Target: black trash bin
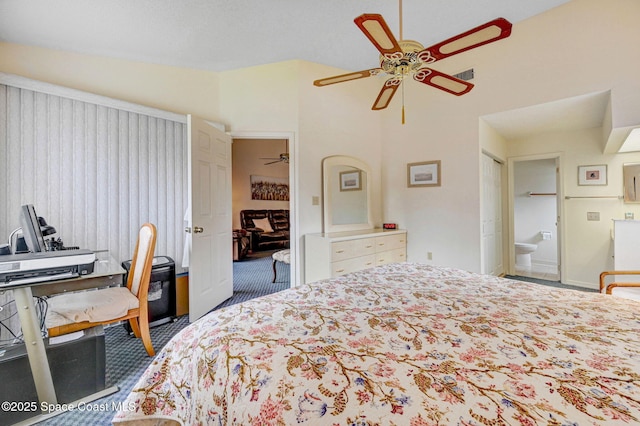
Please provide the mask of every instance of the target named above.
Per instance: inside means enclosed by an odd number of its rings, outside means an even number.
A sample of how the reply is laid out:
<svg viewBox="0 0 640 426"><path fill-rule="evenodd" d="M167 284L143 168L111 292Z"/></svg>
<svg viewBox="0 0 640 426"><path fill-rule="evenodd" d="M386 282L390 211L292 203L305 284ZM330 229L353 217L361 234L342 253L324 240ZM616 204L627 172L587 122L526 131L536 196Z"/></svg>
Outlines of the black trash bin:
<svg viewBox="0 0 640 426"><path fill-rule="evenodd" d="M148 310L150 327L161 325L176 319L176 282L175 263L169 256L156 256L153 260L152 270L150 280L148 296ZM123 278L123 285L126 285L127 282L132 260L123 261L122 265L126 272ZM130 333L133 332L127 320L124 325L125 329Z"/></svg>

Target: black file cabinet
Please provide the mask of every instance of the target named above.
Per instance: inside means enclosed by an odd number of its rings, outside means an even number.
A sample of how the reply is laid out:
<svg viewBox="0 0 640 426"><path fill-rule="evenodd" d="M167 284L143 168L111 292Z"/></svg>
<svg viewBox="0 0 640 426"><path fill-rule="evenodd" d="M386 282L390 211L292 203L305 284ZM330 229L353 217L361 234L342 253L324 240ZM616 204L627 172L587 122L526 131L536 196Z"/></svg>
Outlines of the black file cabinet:
<svg viewBox="0 0 640 426"><path fill-rule="evenodd" d="M149 288L148 299L148 308L150 327L160 325L172 321L176 318L176 282L175 263L170 257L166 256L154 256ZM132 261L130 260L121 263L126 272L123 278L123 285L126 285ZM132 331L127 321L124 325L128 332Z"/></svg>

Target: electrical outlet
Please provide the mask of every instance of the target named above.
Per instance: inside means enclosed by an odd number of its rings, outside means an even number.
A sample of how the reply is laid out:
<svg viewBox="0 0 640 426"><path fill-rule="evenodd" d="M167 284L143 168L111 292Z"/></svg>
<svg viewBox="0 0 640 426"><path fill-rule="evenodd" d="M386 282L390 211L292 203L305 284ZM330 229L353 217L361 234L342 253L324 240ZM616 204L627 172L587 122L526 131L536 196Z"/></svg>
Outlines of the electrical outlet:
<svg viewBox="0 0 640 426"><path fill-rule="evenodd" d="M319 196L312 196L312 205L319 205Z"/></svg>
<svg viewBox="0 0 640 426"><path fill-rule="evenodd" d="M600 212L587 212L587 220L590 221L600 221Z"/></svg>
<svg viewBox="0 0 640 426"><path fill-rule="evenodd" d="M427 255L427 260L432 260L432 252L428 252Z"/></svg>

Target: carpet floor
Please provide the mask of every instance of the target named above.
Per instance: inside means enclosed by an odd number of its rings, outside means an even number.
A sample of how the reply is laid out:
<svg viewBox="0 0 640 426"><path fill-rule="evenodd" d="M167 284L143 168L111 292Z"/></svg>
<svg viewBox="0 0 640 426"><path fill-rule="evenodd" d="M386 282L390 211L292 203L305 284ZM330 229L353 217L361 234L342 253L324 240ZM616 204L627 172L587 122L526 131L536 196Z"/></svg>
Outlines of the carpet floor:
<svg viewBox="0 0 640 426"><path fill-rule="evenodd" d="M135 385L138 379L153 359L147 355L141 341L130 336L122 326L118 325L105 329L106 363L106 387L119 386L118 392L90 403L98 408L91 410L76 410L61 414L38 423L40 425L80 426L91 425L109 425L116 412L112 407L122 403ZM290 286L289 265L277 262L277 280L272 284L273 276L272 259L269 253L264 252L233 263L234 283L234 295L213 310L213 311L258 297L284 290ZM177 333L189 324L188 315L176 318L176 321L151 328L152 341L157 353Z"/></svg>
<svg viewBox="0 0 640 426"><path fill-rule="evenodd" d="M522 276L512 275L505 275L505 278L515 280L529 282L549 286L559 288L570 289L588 292L598 292L598 290L577 286L570 285L561 283L557 281L552 281L535 278Z"/></svg>

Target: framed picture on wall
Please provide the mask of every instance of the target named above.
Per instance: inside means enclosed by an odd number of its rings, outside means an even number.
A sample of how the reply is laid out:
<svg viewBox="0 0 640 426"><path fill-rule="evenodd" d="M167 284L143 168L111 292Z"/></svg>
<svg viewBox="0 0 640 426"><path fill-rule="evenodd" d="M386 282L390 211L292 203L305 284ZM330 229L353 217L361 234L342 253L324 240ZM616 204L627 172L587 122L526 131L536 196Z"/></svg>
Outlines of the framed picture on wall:
<svg viewBox="0 0 640 426"><path fill-rule="evenodd" d="M340 172L340 191L354 191L362 189L361 182L361 170L357 170L353 171L346 171Z"/></svg>
<svg viewBox="0 0 640 426"><path fill-rule="evenodd" d="M285 178L250 175L251 195L251 200L287 201L289 201L289 179Z"/></svg>
<svg viewBox="0 0 640 426"><path fill-rule="evenodd" d="M430 161L407 164L407 187L418 187L441 186L441 174L440 170L441 162L439 159L434 161Z"/></svg>
<svg viewBox="0 0 640 426"><path fill-rule="evenodd" d="M630 164L624 164L623 167L624 196L624 203L640 203L640 163L632 163Z"/></svg>
<svg viewBox="0 0 640 426"><path fill-rule="evenodd" d="M607 165L589 165L587 166L578 166L578 185L584 186L593 185L608 185L607 176Z"/></svg>

